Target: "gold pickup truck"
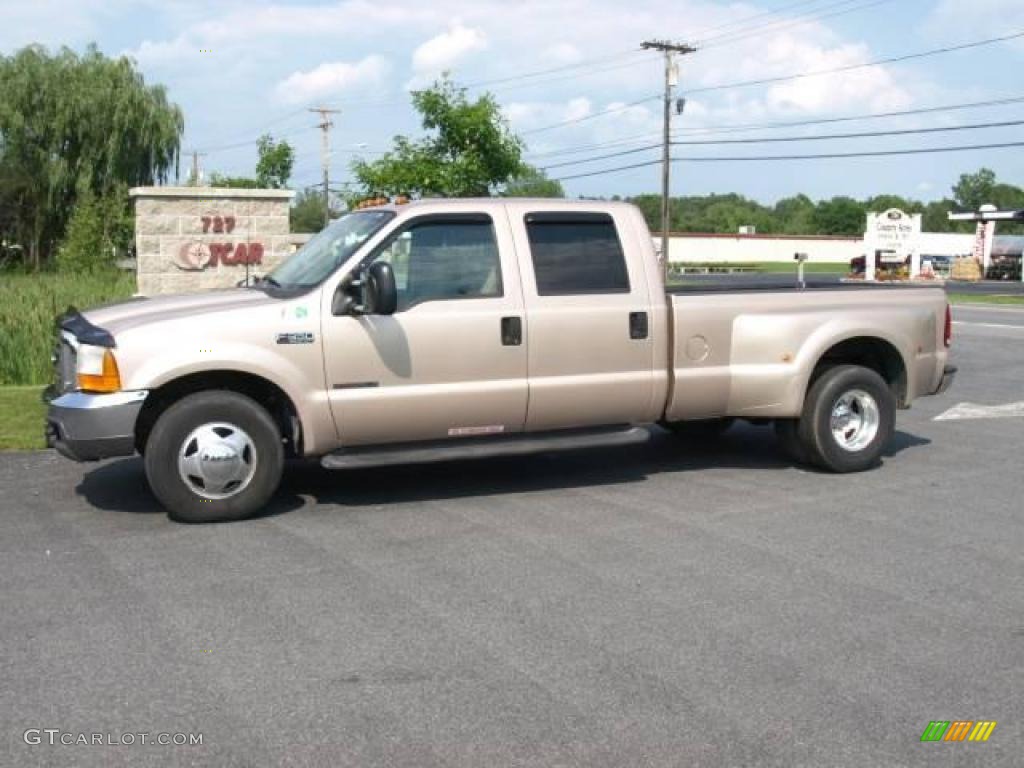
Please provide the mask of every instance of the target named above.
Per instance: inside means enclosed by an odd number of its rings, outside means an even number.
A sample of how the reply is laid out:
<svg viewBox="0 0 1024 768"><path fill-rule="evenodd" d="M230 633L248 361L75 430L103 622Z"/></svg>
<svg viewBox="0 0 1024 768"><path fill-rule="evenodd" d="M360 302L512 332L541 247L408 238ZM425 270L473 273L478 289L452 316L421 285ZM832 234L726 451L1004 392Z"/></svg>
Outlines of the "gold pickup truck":
<svg viewBox="0 0 1024 768"><path fill-rule="evenodd" d="M945 295L937 289L843 286L742 290L666 289L650 233L639 211L628 204L579 201L485 199L431 200L356 210L337 220L282 265L250 287L207 294L139 299L62 317L47 422L48 443L79 462L141 453L153 492L175 518L191 522L242 518L264 507L278 486L287 458L318 457L325 467L342 468L566 449L600 440L629 441L648 434L643 425L658 424L680 434L712 437L738 418L772 423L793 459L836 472L862 471L876 464L893 434L895 411L949 386L955 369L947 365L951 323Z"/></svg>

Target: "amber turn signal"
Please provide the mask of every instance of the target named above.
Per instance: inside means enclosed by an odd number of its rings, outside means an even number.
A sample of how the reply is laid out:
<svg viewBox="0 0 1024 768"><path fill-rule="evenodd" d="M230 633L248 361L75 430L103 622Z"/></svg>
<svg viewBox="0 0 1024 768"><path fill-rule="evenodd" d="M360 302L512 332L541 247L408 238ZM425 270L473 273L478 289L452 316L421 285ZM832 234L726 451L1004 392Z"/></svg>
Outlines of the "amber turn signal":
<svg viewBox="0 0 1024 768"><path fill-rule="evenodd" d="M121 387L119 372L115 358L109 349L103 350L101 373L95 374L78 372L78 387L83 391L97 393L108 393L120 391Z"/></svg>

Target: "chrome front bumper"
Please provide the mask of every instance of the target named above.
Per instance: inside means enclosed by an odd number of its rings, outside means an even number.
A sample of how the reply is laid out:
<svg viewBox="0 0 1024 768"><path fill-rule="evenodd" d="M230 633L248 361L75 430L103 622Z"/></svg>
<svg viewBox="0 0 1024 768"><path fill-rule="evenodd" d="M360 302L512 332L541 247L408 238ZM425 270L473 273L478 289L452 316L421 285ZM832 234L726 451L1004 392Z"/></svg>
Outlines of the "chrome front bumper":
<svg viewBox="0 0 1024 768"><path fill-rule="evenodd" d="M105 458L132 455L135 451L135 423L149 390L137 390L108 394L90 394L79 392L70 392L50 400L46 423L46 443L66 457L76 461L94 461Z"/></svg>

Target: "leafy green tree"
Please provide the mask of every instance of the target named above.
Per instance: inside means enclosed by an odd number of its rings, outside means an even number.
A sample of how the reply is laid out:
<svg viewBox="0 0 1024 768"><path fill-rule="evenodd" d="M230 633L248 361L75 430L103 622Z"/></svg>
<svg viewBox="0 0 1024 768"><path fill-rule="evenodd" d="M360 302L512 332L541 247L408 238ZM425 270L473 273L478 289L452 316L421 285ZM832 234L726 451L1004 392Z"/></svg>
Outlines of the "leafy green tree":
<svg viewBox="0 0 1024 768"><path fill-rule="evenodd" d="M983 205L993 203L993 191L996 184L996 174L988 168L982 168L977 173L961 175L957 184L953 186L954 199L958 207L964 211L976 211Z"/></svg>
<svg viewBox="0 0 1024 768"><path fill-rule="evenodd" d="M445 76L431 87L412 94L414 108L420 113L423 129L429 133L425 138L414 140L404 136L395 136L392 150L372 162L358 158L351 166L360 188L360 197L406 195L417 197L443 196L448 197L486 196L496 192L522 171L522 143L510 130L494 98L489 93L470 102L464 88L458 87Z"/></svg>
<svg viewBox="0 0 1024 768"><path fill-rule="evenodd" d="M521 171L506 184L502 192L503 196L512 197L561 198L565 197L564 189L559 181L550 179L542 170L524 164Z"/></svg>
<svg viewBox="0 0 1024 768"><path fill-rule="evenodd" d="M322 230L324 226L324 204L322 190L315 188L310 188L299 191L290 209L290 231L297 233L316 233Z"/></svg>
<svg viewBox="0 0 1024 768"><path fill-rule="evenodd" d="M38 269L51 254L65 231L79 195L90 191L97 199L109 196L119 186L147 185L166 180L177 166L184 119L180 108L169 102L163 86L148 86L130 59L105 57L92 45L82 55L65 48L52 55L42 46L29 46L8 57L0 56L0 177L11 181L0 200L14 216L8 227L11 236L24 246L27 261Z"/></svg>
<svg viewBox="0 0 1024 768"><path fill-rule="evenodd" d="M865 204L849 197L839 196L826 201L820 201L816 207L812 219L816 233L824 235L845 235L852 236L864 234L867 209Z"/></svg>
<svg viewBox="0 0 1024 768"><path fill-rule="evenodd" d="M974 226L965 227L955 227L953 222L949 221L948 214L956 209L956 203L948 198L943 200L933 201L924 206L922 221L922 230L926 232L946 233L964 229L969 230Z"/></svg>
<svg viewBox="0 0 1024 768"><path fill-rule="evenodd" d="M263 187L255 178L235 176L227 176L215 171L210 173L209 182L209 186L216 187L240 189L254 189Z"/></svg>
<svg viewBox="0 0 1024 768"><path fill-rule="evenodd" d="M813 218L815 207L814 203L807 195L802 194L780 200L774 205L773 214L778 232L791 235L808 235L815 234Z"/></svg>
<svg viewBox="0 0 1024 768"><path fill-rule="evenodd" d="M287 187L294 165L295 156L294 151L290 144L283 140L275 142L270 134L265 134L258 139L258 159L256 167L256 180L260 187L279 189Z"/></svg>
<svg viewBox="0 0 1024 768"><path fill-rule="evenodd" d="M893 208L901 210L906 213L917 213L922 212L923 207L919 202L907 199L897 195L883 194L870 198L865 201L865 206L867 211L880 213Z"/></svg>

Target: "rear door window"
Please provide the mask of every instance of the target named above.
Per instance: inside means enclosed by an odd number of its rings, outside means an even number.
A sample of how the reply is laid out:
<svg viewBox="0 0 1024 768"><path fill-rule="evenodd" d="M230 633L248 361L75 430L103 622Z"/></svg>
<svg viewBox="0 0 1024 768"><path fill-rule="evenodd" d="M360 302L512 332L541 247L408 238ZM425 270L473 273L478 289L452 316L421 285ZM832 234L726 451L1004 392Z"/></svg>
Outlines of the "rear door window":
<svg viewBox="0 0 1024 768"><path fill-rule="evenodd" d="M545 296L630 293L630 286L623 248L612 217L607 214L531 213L525 219L538 295Z"/></svg>

